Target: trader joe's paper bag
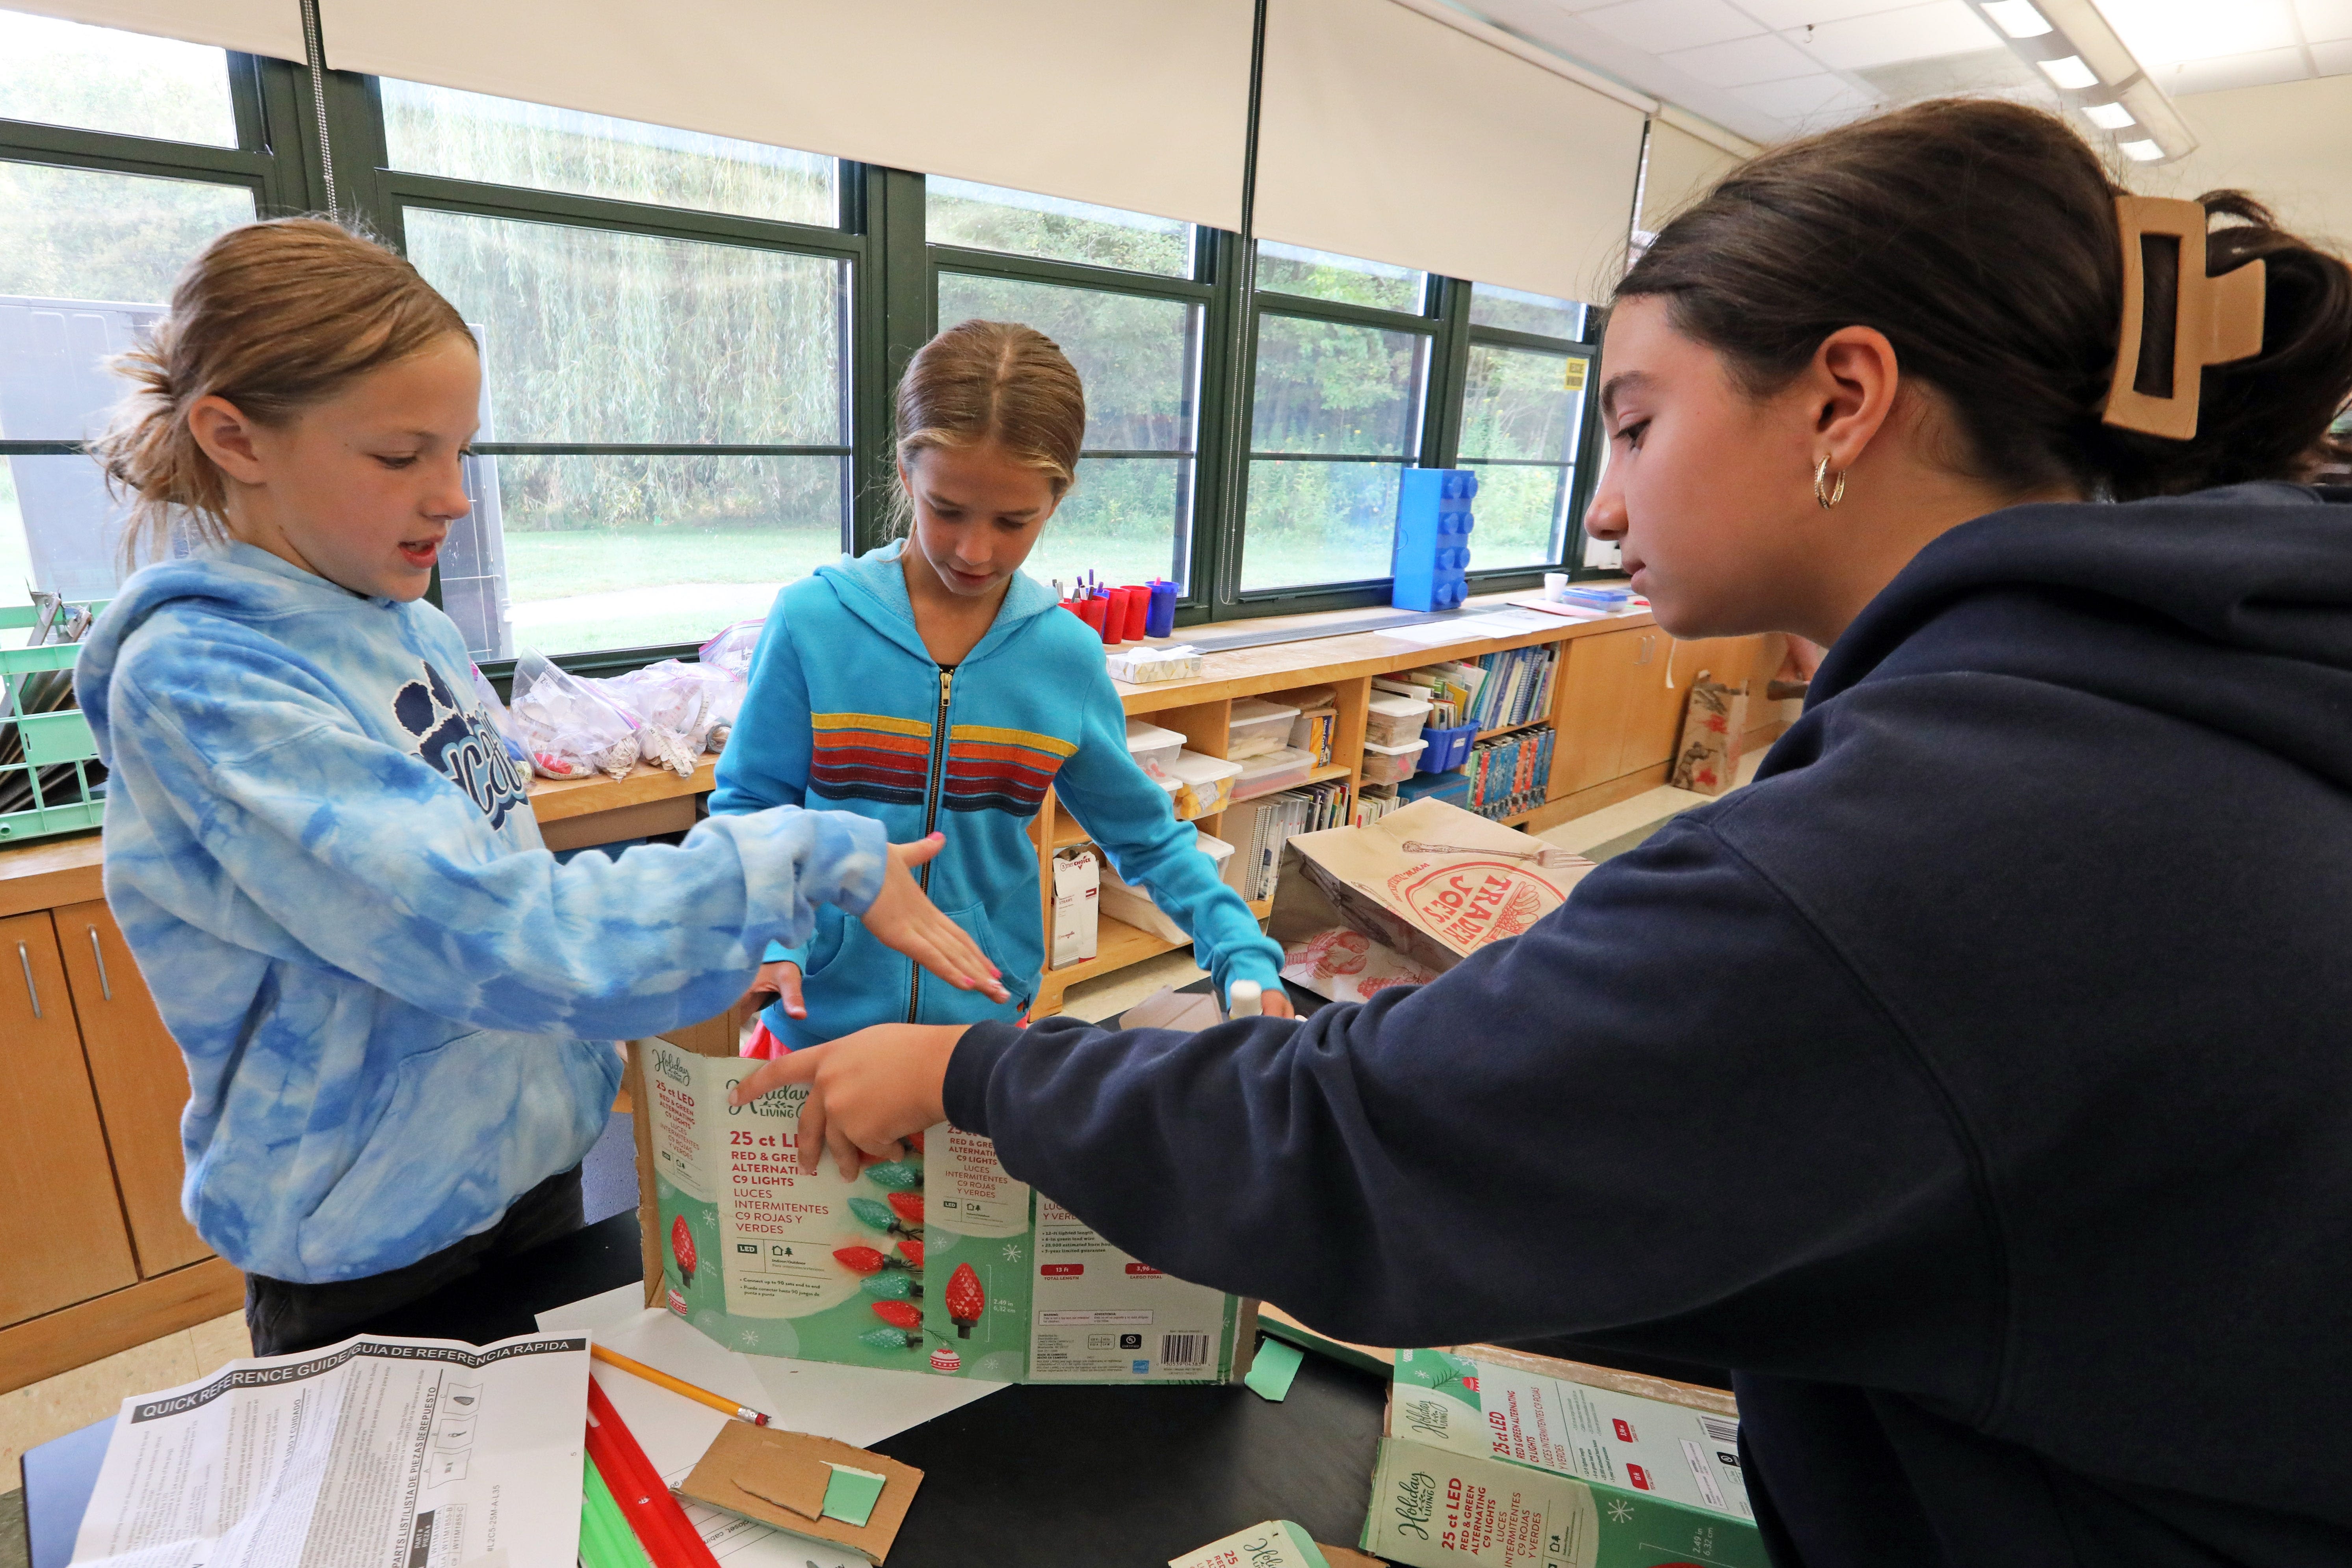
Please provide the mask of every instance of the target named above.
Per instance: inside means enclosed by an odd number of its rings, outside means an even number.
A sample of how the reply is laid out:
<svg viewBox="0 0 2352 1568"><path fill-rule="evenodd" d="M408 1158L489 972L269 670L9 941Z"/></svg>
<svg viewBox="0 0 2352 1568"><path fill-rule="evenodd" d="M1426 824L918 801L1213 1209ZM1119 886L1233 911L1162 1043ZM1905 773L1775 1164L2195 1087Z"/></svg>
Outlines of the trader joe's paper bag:
<svg viewBox="0 0 2352 1568"><path fill-rule="evenodd" d="M1489 942L1523 933L1560 904L1594 863L1443 802L1425 798L1385 816L1371 825L1294 836L1286 847L1269 932L1287 948L1311 942L1335 926L1346 926L1426 970L1442 971Z"/></svg>
<svg viewBox="0 0 2352 1568"><path fill-rule="evenodd" d="M1709 671L1701 670L1691 686L1685 721L1671 781L1675 787L1711 795L1722 795L1736 782L1748 698L1748 683L1734 687L1709 679Z"/></svg>

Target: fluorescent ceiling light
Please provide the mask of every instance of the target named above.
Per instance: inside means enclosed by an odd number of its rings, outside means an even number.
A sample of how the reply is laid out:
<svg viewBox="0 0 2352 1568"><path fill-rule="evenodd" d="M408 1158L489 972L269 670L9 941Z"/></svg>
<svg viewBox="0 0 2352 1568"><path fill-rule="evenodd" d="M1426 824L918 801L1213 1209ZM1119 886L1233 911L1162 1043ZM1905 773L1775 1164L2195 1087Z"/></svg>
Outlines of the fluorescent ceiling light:
<svg viewBox="0 0 2352 1568"><path fill-rule="evenodd" d="M2118 144L2120 151L2135 161L2152 162L2161 160L2165 154L2160 145L2153 140L2134 140L2122 142Z"/></svg>
<svg viewBox="0 0 2352 1568"><path fill-rule="evenodd" d="M2102 130L2117 131L2134 126L2137 122L2130 111L2118 102L2086 105L2083 110L2084 117Z"/></svg>
<svg viewBox="0 0 2352 1568"><path fill-rule="evenodd" d="M2021 39L2043 36L2053 31L2053 26L2030 0L1987 0L1982 8L1985 15L1998 25L2009 37Z"/></svg>
<svg viewBox="0 0 2352 1568"><path fill-rule="evenodd" d="M2228 4L2216 0L2100 0L2100 9L2137 58L2148 66L2158 66L2297 46L2303 42L2295 28L2294 9L2280 0ZM2305 13L2322 8L2305 5Z"/></svg>
<svg viewBox="0 0 2352 1568"><path fill-rule="evenodd" d="M2058 59L2037 61L2040 68L2061 89L2080 90L2099 85L2099 78L2078 55L2070 55Z"/></svg>

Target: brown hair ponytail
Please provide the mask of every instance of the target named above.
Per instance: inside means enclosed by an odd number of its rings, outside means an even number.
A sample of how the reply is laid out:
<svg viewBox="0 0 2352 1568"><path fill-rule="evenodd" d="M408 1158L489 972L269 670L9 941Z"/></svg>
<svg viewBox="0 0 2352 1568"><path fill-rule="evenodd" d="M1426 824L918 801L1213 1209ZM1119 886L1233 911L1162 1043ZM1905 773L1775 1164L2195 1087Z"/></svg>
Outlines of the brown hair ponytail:
<svg viewBox="0 0 2352 1568"><path fill-rule="evenodd" d="M2205 370L2200 430L2192 440L2174 441L2105 426L2100 418L2120 337L2123 282L2114 184L2088 146L2053 114L1997 100L1945 100L1913 106L1775 149L1740 167L1667 226L1619 287L1618 296L1666 295L1675 327L1724 353L1751 393L1772 390L1798 373L1830 331L1864 324L1886 334L1905 373L1938 391L1958 426L1954 467L2022 494L2063 481L2125 500L2259 479L2305 479L2332 454L2327 429L2352 395L2352 275L2341 260L2280 229L2267 208L2235 191L2203 196L2209 216L2228 220L2209 239L2208 272L2218 275L2260 257L2266 263L2266 325L2260 355Z"/></svg>
<svg viewBox="0 0 2352 1568"><path fill-rule="evenodd" d="M906 466L923 449L995 443L1016 463L1044 471L1057 501L1074 483L1086 428L1086 402L1081 378L1056 343L1029 326L972 319L941 331L915 354L897 390L898 461ZM902 532L912 505L902 483L894 499L894 514Z"/></svg>
<svg viewBox="0 0 2352 1568"><path fill-rule="evenodd" d="M330 398L360 375L414 353L452 332L471 338L459 313L402 258L373 240L324 218L299 217L246 225L220 235L193 260L175 283L168 314L143 345L114 358L111 367L134 385L90 450L105 470L110 491L131 502L122 552L126 567L161 553L175 515L184 517L199 539L217 542L225 533L226 483L190 431L187 411L198 399L217 395L263 426L282 426L305 406Z"/></svg>

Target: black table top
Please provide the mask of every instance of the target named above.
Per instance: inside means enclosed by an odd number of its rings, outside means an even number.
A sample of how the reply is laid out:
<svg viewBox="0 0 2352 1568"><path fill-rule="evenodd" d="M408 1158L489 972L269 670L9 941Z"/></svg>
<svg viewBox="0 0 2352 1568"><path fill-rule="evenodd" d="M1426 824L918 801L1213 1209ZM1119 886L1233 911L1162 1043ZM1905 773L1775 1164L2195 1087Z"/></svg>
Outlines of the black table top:
<svg viewBox="0 0 2352 1568"><path fill-rule="evenodd" d="M1322 1541L1352 1545L1363 1521L1386 1390L1380 1378L1309 1354L1285 1403L1270 1404L1243 1387L1013 1386L874 1445L881 1452L924 1469L926 1478L889 1560L890 1568L949 1568L971 1563L980 1542L992 1568L1067 1568L1070 1563L1151 1565L1268 1518L1294 1519ZM625 1213L484 1269L369 1326L371 1332L445 1336L481 1344L536 1330L535 1313L641 1279L638 1223ZM110 1418L26 1452L23 1463L32 1568L65 1568L111 1430Z"/></svg>

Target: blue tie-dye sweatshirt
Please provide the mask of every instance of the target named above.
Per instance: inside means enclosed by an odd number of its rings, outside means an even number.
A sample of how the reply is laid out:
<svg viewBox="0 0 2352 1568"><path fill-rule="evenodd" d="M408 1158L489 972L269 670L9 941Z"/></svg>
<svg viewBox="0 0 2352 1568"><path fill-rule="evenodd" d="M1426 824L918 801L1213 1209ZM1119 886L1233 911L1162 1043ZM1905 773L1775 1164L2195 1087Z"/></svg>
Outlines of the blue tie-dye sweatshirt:
<svg viewBox="0 0 2352 1568"><path fill-rule="evenodd" d="M521 776L475 702L463 638L436 608L359 596L257 549L236 546L138 573L100 618L77 664L76 687L111 777L104 828L105 893L190 1071L184 1206L203 1238L239 1268L293 1282L341 1280L395 1269L490 1226L532 1184L579 1162L604 1127L621 1071L613 1042L718 1014L740 997L769 942L804 942L820 901L862 912L881 888L887 844L877 825L844 814L779 809L704 822L683 843L557 863L541 844Z"/></svg>

